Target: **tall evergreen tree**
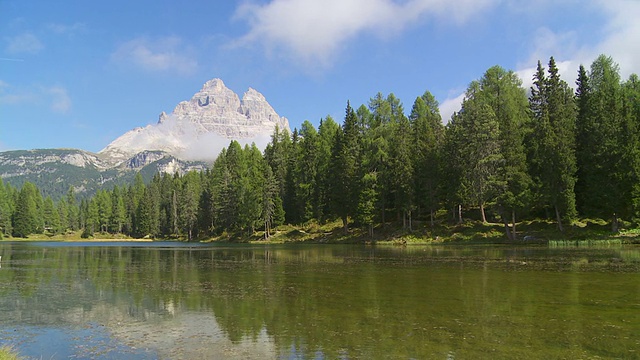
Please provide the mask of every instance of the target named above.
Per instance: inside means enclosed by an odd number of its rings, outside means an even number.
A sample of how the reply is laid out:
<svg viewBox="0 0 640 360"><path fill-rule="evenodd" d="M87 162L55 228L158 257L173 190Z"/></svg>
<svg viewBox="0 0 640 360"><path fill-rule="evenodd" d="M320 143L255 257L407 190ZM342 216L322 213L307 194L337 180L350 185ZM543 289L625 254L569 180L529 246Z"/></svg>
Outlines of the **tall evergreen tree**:
<svg viewBox="0 0 640 360"><path fill-rule="evenodd" d="M316 206L314 216L321 223L333 217L332 207L330 199L332 181L334 174L331 167L332 160L332 150L336 135L340 126L335 122L331 116L327 116L326 118L321 120L318 129L318 142L317 163L315 201Z"/></svg>
<svg viewBox="0 0 640 360"><path fill-rule="evenodd" d="M439 183L445 180L442 176L441 151L444 140L444 128L438 107L438 103L430 92L426 91L421 97L416 98L409 118L413 129L413 155L414 181L416 201L416 205L419 211L428 211L431 227L433 227L435 214L440 205L440 198Z"/></svg>
<svg viewBox="0 0 640 360"><path fill-rule="evenodd" d="M414 186L413 151L412 147L413 143L411 126L409 121L400 108L393 124L393 138L392 142L394 145L391 149L391 155L390 174L392 187L391 191L394 197L396 210L402 219L403 228L411 230L412 225L411 216L414 206Z"/></svg>
<svg viewBox="0 0 640 360"><path fill-rule="evenodd" d="M532 131L529 137L530 161L532 173L538 185L537 193L543 206L551 206L554 211L559 230L563 232L562 219L570 220L577 215L575 203L575 185L577 168L575 150L575 124L577 115L572 92L567 83L561 80L553 56L549 62L549 77L546 77L542 66L539 61L531 93L530 102L532 121Z"/></svg>
<svg viewBox="0 0 640 360"><path fill-rule="evenodd" d="M81 228L80 224L79 215L79 209L75 194L75 189L71 186L68 191L66 195L66 199L68 212L68 222L67 226L70 230L75 231Z"/></svg>
<svg viewBox="0 0 640 360"><path fill-rule="evenodd" d="M531 180L528 173L524 143L526 125L529 117L528 112L529 106L525 90L521 86L522 82L513 71L508 71L498 66L494 66L487 71L480 81L483 102L491 107L499 126L499 137L500 155L502 159L497 176L494 180L497 190L496 205L505 226L505 231L508 238L513 241L516 237L516 212L525 208L529 201Z"/></svg>
<svg viewBox="0 0 640 360"><path fill-rule="evenodd" d="M319 144L318 133L309 121L304 121L301 127L298 151L294 154L293 175L295 187L295 208L299 215L299 222L306 222L314 218L317 204L317 182Z"/></svg>
<svg viewBox="0 0 640 360"><path fill-rule="evenodd" d="M124 198L121 191L120 187L116 186L115 185L111 193L111 201L112 207L110 223L111 225L110 231L118 234L123 232L123 228L126 222L126 210Z"/></svg>
<svg viewBox="0 0 640 360"><path fill-rule="evenodd" d="M44 201L43 206L43 217L44 229L49 232L53 234L60 234L60 219L54 203L50 196L47 196Z"/></svg>
<svg viewBox="0 0 640 360"><path fill-rule="evenodd" d="M636 74L632 74L624 84L622 89L623 93L623 128L622 132L623 136L623 143L625 148L623 154L623 162L628 169L622 180L625 193L624 198L627 200L625 206L625 214L627 218L633 220L637 223L640 219L640 80Z"/></svg>
<svg viewBox="0 0 640 360"><path fill-rule="evenodd" d="M579 107L579 114L577 123L578 131L578 144L579 190L581 210L585 215L606 218L611 218L612 231L618 231L619 225L618 220L620 215L625 209L625 197L629 193L624 191L623 182L619 181L628 169L623 162L625 148L624 144L622 96L619 72L618 66L611 57L601 55L592 63L587 83L583 77L582 68L579 74L577 100Z"/></svg>
<svg viewBox="0 0 640 360"><path fill-rule="evenodd" d="M62 199L56 203L56 211L57 211L60 222L60 232L62 233L66 232L69 228L68 229L69 219L69 213L67 203L64 199Z"/></svg>
<svg viewBox="0 0 640 360"><path fill-rule="evenodd" d="M197 234L195 232L196 228L201 187L199 174L193 171L191 171L183 176L182 181L182 186L178 197L179 201L179 222L183 232L187 237L187 241L192 241Z"/></svg>
<svg viewBox="0 0 640 360"><path fill-rule="evenodd" d="M485 210L486 205L495 199L498 189L498 181L500 166L505 161L500 151L500 133L499 124L495 113L489 104L485 103L483 98L479 96L480 86L479 82L473 82L468 90L459 115L454 120L452 131L455 131L455 137L451 137L455 153L452 157L458 160L455 165L460 176L459 188L457 192L461 201L467 205L474 205L479 207L483 223L487 221Z"/></svg>
<svg viewBox="0 0 640 360"><path fill-rule="evenodd" d="M271 167L279 187L279 197L283 200L287 198L286 187L287 172L289 168L289 157L291 153L291 138L289 132L285 129L280 129L276 126L270 142L265 149L264 156L267 162Z"/></svg>
<svg viewBox="0 0 640 360"><path fill-rule="evenodd" d="M8 190L0 177L0 237L10 235L12 231L11 219L12 215L12 211L11 198Z"/></svg>
<svg viewBox="0 0 640 360"><path fill-rule="evenodd" d="M342 221L345 233L349 231L348 222L349 218L355 215L357 208L359 193L359 188L358 184L359 176L360 150L360 132L356 115L349 102L347 103L345 119L341 130L338 130L332 153L334 177L334 183L332 197L332 202L334 207L334 211Z"/></svg>
<svg viewBox="0 0 640 360"><path fill-rule="evenodd" d="M14 237L26 237L37 232L38 230L38 225L41 219L38 212L36 199L39 192L35 185L29 182L25 182L20 190L18 198L16 202L16 208L13 217L13 224L12 228Z"/></svg>

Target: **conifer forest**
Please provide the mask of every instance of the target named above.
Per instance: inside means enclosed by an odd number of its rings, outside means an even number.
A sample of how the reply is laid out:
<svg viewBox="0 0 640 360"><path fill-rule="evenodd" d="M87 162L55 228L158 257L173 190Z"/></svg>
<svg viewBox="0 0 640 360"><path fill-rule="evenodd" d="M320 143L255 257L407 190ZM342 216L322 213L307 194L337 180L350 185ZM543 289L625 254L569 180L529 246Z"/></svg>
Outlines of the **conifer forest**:
<svg viewBox="0 0 640 360"><path fill-rule="evenodd" d="M414 226L436 226L441 222L457 223L470 216L478 221L503 223L507 240L518 239L516 224L527 219L548 219L554 221L561 232L577 218L597 218L607 220L616 232L623 222L636 224L640 217L640 82L636 74L621 80L619 68L612 58L601 54L588 69L580 65L574 85L563 81L553 58L537 64L532 87L526 90L515 72L493 66L467 87L461 109L443 123L438 102L429 91L416 98L409 110L394 94L375 94L366 105L355 107L348 102L341 124L329 116L321 120L317 129L308 120L291 133L277 129L263 152L255 145L244 147L232 140L207 171L182 174L157 174L146 184L139 173L133 184L100 190L90 198L78 199L72 187L64 198L43 197L36 186L27 182L19 189L0 182L0 227L3 236L24 237L34 234L80 231L88 237L98 233L122 234L130 237L195 240L204 239L226 233L270 236L278 225L341 220L345 232L354 227L367 230L372 237L379 226L395 226L410 231Z"/></svg>

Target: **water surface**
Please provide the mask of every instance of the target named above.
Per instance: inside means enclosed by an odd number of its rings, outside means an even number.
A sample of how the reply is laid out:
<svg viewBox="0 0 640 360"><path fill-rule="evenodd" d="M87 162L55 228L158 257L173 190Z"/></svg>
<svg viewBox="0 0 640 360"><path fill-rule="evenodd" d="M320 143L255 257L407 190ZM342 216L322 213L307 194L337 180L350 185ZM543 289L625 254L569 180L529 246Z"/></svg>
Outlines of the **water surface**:
<svg viewBox="0 0 640 360"><path fill-rule="evenodd" d="M11 344L23 355L47 359L88 358L106 359L205 358L236 359L360 359L579 358L640 358L640 247L630 247L549 249L544 247L458 246L375 247L321 245L223 246L177 243L1 243L0 248L0 345Z"/></svg>

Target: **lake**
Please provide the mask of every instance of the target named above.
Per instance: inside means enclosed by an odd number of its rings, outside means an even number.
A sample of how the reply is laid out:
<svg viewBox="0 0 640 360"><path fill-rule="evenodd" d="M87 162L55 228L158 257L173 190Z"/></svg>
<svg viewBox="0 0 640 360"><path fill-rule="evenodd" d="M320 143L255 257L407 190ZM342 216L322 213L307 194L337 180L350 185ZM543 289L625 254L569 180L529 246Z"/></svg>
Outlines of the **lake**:
<svg viewBox="0 0 640 360"><path fill-rule="evenodd" d="M410 246L406 247L338 245L209 245L163 242L113 243L0 242L0 345L11 345L24 356L46 359L90 358L101 359L444 359L615 358L640 358L640 247L561 248L497 246Z"/></svg>

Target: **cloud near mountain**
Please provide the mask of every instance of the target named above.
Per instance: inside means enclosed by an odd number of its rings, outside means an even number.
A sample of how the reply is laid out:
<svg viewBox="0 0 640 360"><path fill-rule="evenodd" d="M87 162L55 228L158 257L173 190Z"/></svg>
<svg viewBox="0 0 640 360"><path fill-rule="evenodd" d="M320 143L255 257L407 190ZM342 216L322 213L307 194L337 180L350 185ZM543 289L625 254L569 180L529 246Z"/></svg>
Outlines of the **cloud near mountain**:
<svg viewBox="0 0 640 360"><path fill-rule="evenodd" d="M255 143L260 147L265 147L276 127L290 131L287 119L278 115L261 93L251 88L245 92L241 99L219 79L214 79L205 83L201 90L188 101L179 102L171 114L161 113L157 124L136 128L122 135L99 152L100 156L114 164L124 161L137 153L147 150L157 150L166 152L174 156L188 160L213 160L223 148L227 146L232 138L243 144Z"/></svg>

